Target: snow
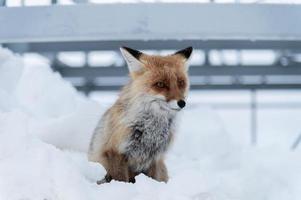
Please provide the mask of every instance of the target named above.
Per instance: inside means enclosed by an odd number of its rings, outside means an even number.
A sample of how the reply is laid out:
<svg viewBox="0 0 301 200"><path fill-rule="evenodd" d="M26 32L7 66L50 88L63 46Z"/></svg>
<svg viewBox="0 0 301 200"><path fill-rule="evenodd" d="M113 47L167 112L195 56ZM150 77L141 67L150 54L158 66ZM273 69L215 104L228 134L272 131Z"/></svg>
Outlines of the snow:
<svg viewBox="0 0 301 200"><path fill-rule="evenodd" d="M105 102L101 104L78 93L71 85L50 69L46 61L40 62L29 62L5 49L0 49L0 200L38 200L45 199L49 200L116 199L137 199L208 200L296 200L301 198L301 160L298 149L293 152L286 146L276 142L255 146L250 146L240 141L240 134L229 134L220 115L210 107L195 103L187 107L179 119L179 130L174 143L167 157L167 166L169 170L170 179L167 184L157 182L143 175L138 176L135 184L125 183L114 181L108 184L97 185L96 181L104 176L105 171L100 164L88 162L86 155L89 141L95 125L101 115L114 99L115 95L102 93ZM240 118L233 115L227 115L234 126L245 128Z"/></svg>

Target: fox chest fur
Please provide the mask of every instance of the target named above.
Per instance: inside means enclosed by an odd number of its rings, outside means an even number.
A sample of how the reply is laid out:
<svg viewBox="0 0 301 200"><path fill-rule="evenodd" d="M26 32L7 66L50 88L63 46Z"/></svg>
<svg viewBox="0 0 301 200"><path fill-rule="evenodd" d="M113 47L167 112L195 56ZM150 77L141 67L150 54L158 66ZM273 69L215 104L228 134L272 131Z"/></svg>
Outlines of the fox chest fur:
<svg viewBox="0 0 301 200"><path fill-rule="evenodd" d="M140 105L140 109L133 108L128 110L128 114L127 123L130 128L131 132L129 136L125 142L123 152L129 160L130 166L133 171L140 172L148 168L152 161L153 161L160 155L166 151L172 138L173 128L174 115L160 107L160 105L147 102L143 102L135 106L139 107Z"/></svg>
<svg viewBox="0 0 301 200"><path fill-rule="evenodd" d="M132 131L127 141L127 144L124 150L124 154L129 158L130 166L134 171L142 171L145 169L147 169L151 162L156 159L158 155L160 155L166 151L171 139L172 135L172 131L171 130L173 126L173 117L165 113L157 113L150 110L148 112L140 113L137 118L130 122L130 126Z"/></svg>

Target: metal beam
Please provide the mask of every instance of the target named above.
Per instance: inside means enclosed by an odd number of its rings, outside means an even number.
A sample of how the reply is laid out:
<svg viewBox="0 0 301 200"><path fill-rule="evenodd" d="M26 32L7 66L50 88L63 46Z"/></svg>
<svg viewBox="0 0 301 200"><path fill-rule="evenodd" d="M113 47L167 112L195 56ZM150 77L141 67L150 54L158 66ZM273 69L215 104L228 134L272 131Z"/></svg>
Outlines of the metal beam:
<svg viewBox="0 0 301 200"><path fill-rule="evenodd" d="M220 85L216 85L212 84L210 85L192 85L191 88L193 90L247 90L245 89L252 90L292 90L301 89L301 84L236 84Z"/></svg>
<svg viewBox="0 0 301 200"><path fill-rule="evenodd" d="M255 90L253 89L260 90L292 90L301 89L301 84L250 84L230 84L228 85L191 85L190 89L193 90ZM78 90L83 91L87 91L87 89L91 91L111 91L118 90L124 85L93 85L95 86L91 86L88 88L85 86L75 86Z"/></svg>
<svg viewBox="0 0 301 200"><path fill-rule="evenodd" d="M196 4L191 3L175 4L144 4L111 4L95 5L59 6L31 7L0 7L0 22L1 26L0 37L0 43L31 42L92 41L149 40L249 40L253 41L260 40L301 40L301 5L275 5L269 4L265 5L259 4Z"/></svg>
<svg viewBox="0 0 301 200"><path fill-rule="evenodd" d="M291 66L287 67L279 66L191 66L189 70L189 74L193 76L246 76L251 75L249 76L256 75L301 75L301 66ZM84 67L76 68L55 66L55 70L56 69L65 77L83 77L91 79L99 77L122 77L128 75L128 70L125 66L121 67Z"/></svg>
<svg viewBox="0 0 301 200"><path fill-rule="evenodd" d="M188 46L192 46L196 49L210 50L211 49L279 49L283 50L287 49L292 50L301 50L301 41L291 41L269 40L252 41L248 40L180 40L154 40L150 41L134 40L129 40L125 41L119 40L121 41L84 41L62 42L20 43L13 43L5 44L4 46L14 51L19 53L28 52L35 52L42 53L47 52L70 51L82 51L105 50L118 50L120 46L128 46L137 49L144 50L157 49L155 50L168 49L180 49Z"/></svg>

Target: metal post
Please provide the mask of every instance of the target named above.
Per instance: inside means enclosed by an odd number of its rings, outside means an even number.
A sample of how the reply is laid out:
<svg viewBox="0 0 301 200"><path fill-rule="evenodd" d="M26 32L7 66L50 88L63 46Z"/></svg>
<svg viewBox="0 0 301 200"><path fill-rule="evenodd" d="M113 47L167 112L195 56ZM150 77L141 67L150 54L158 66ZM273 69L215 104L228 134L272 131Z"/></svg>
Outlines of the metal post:
<svg viewBox="0 0 301 200"><path fill-rule="evenodd" d="M209 58L209 50L204 50L204 65L206 66L207 65L211 65Z"/></svg>
<svg viewBox="0 0 301 200"><path fill-rule="evenodd" d="M0 0L0 7L3 6L7 5L6 4L6 0Z"/></svg>
<svg viewBox="0 0 301 200"><path fill-rule="evenodd" d="M250 114L251 130L251 143L252 145L256 145L257 143L257 94L255 89L252 89L251 92L251 110Z"/></svg>
<svg viewBox="0 0 301 200"><path fill-rule="evenodd" d="M85 79L84 92L86 96L90 96L89 95L94 85L94 78L92 77L86 77ZM85 62L83 68L90 68L88 54L90 52L86 51L84 52L85 54Z"/></svg>

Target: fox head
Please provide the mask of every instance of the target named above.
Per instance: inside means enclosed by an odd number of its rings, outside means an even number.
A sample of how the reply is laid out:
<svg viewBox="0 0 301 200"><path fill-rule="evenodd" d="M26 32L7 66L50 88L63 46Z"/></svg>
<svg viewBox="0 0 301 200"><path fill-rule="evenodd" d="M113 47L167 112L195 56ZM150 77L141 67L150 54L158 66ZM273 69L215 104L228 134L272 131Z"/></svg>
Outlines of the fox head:
<svg viewBox="0 0 301 200"><path fill-rule="evenodd" d="M185 107L186 103L185 100L189 89L188 70L189 66L188 61L191 55L193 49L191 47L178 51L171 55L163 56L148 55L139 51L126 47L121 47L120 50L127 63L129 70L131 79L131 91L135 93L145 94L150 96L155 100L159 102L169 109L178 111Z"/></svg>

